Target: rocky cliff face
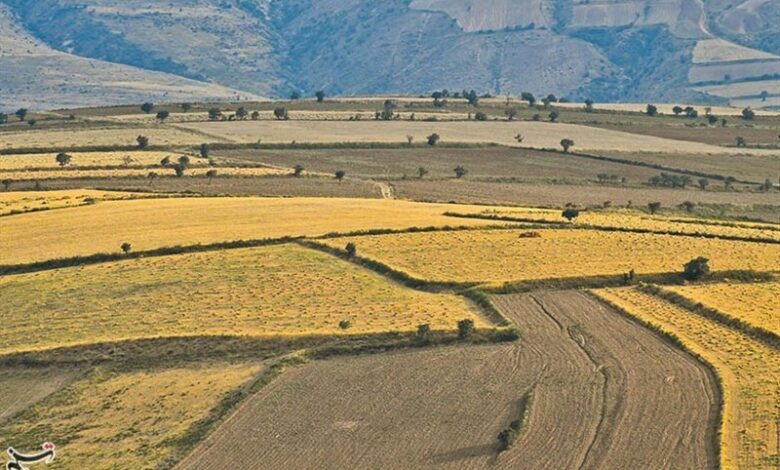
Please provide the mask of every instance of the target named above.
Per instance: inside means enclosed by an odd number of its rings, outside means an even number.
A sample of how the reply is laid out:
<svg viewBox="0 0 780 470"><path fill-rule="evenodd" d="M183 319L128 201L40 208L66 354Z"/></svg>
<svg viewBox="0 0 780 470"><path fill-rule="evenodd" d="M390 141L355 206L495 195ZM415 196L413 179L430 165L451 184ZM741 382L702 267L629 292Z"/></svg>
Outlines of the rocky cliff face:
<svg viewBox="0 0 780 470"><path fill-rule="evenodd" d="M169 0L162 2L151 0L2 0L6 19L0 27L0 66L27 79L29 85L51 86L49 74L37 74L35 57L10 60L10 37L25 35L33 42L64 57L97 59L96 70L116 64L133 67L139 81L148 80L150 88L163 79L154 72L220 87L245 96L285 96L295 90L308 94L321 87L333 94L422 93L441 88L474 89L495 94L529 92L602 100L666 100L729 101L758 105L780 103L780 45L777 0L747 0L735 5L725 0L634 0L630 1L552 0ZM13 104L5 88L0 91L0 103ZM51 59L44 66L58 70ZM87 83L85 97L95 85Z"/></svg>

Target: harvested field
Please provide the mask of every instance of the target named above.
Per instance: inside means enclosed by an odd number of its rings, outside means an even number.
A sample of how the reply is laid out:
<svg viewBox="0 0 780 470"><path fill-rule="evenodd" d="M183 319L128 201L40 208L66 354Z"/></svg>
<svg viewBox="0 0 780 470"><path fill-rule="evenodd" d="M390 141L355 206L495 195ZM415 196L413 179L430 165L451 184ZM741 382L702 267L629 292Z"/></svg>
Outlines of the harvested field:
<svg viewBox="0 0 780 470"><path fill-rule="evenodd" d="M93 190L85 189L74 189L72 190L60 190L40 192L25 191L21 192L0 192L0 215L49 209L73 207L90 204L100 201L123 200L162 196L150 194Z"/></svg>
<svg viewBox="0 0 780 470"><path fill-rule="evenodd" d="M459 143L494 143L512 146L518 146L515 136L519 133L525 137L519 146L534 148L560 148L560 139L569 138L576 142L575 150L594 151L621 151L708 154L746 154L767 155L773 153L763 149L732 149L697 143L631 134L579 125L558 123L493 121L489 122L361 121L349 122L317 121L241 121L237 122L207 122L172 125L177 128L220 136L232 142L253 143L260 139L265 143L291 143L379 142L406 144L409 134L418 142L425 142L427 136L433 133L439 133L442 142Z"/></svg>
<svg viewBox="0 0 780 470"><path fill-rule="evenodd" d="M150 151L130 151L126 152L74 152L69 154L72 158L68 167L117 167L121 166L132 167L142 167L158 165L164 157L169 157L174 160L182 154L172 152ZM55 159L57 153L41 153L37 154L20 154L0 155L0 171L35 169L60 169L61 167Z"/></svg>
<svg viewBox="0 0 780 470"><path fill-rule="evenodd" d="M179 446L186 443L187 433L191 426L205 417L229 392L240 387L261 371L261 366L254 364L209 364L176 367L168 369L127 372L114 372L98 369L87 378L76 383L29 408L0 429L0 445L7 446L17 442L53 442L57 444L57 468L67 469L160 468L168 460L175 457Z"/></svg>
<svg viewBox="0 0 780 470"><path fill-rule="evenodd" d="M778 301L780 301L780 282L745 284L719 284L697 285L665 288L696 302L717 310L752 325L774 333L780 336L780 314L778 310Z"/></svg>
<svg viewBox="0 0 780 470"><path fill-rule="evenodd" d="M220 140L216 138L204 138L204 136L171 127L160 126L152 127L127 127L119 128L115 127L103 129L93 128L80 130L76 133L71 130L30 130L18 132L0 132L0 148L6 149L33 148L56 148L64 150L73 147L96 146L132 146L137 145L136 138L140 135L148 136L150 145L198 145L205 141Z"/></svg>
<svg viewBox="0 0 780 470"><path fill-rule="evenodd" d="M204 198L170 198L165 200L104 202L93 206L26 214L0 219L0 264L18 264L99 253L118 252L122 243L129 242L135 251L147 250L166 246L203 244L237 240L251 240L292 236L315 236L329 233L377 229L402 229L412 227L459 225L492 225L489 221L465 221L443 216L446 211L478 212L482 207L416 203L403 201L323 198Z"/></svg>
<svg viewBox="0 0 780 470"><path fill-rule="evenodd" d="M289 371L251 398L177 467L183 469L224 467L247 468L322 468L323 462L330 468L594 468L608 463L610 468L712 468L714 434L710 426L715 398L710 377L696 361L663 343L647 331L579 293L550 293L497 298L500 308L516 322L524 337L518 344L449 348L317 361ZM527 420L514 447L499 455L496 436L519 414L518 403L531 393Z"/></svg>
<svg viewBox="0 0 780 470"><path fill-rule="evenodd" d="M703 82L717 82L735 80L741 80L749 78L756 78L780 73L780 60L773 60L769 61L762 61L702 64L696 65L691 68L688 75L689 82L696 84Z"/></svg>
<svg viewBox="0 0 780 470"><path fill-rule="evenodd" d="M724 468L776 469L779 463L777 435L780 431L780 356L777 351L749 338L737 331L707 319L652 295L640 292L634 288L596 290L597 295L611 302L643 321L650 323L675 336L688 348L699 355L717 369L724 389L723 424L721 435L721 459Z"/></svg>
<svg viewBox="0 0 780 470"><path fill-rule="evenodd" d="M44 181L50 179L64 179L73 178L77 179L96 178L147 178L150 172L154 172L160 177L176 177L175 170L171 168L122 168L100 169L83 169L76 168L27 171L0 171L0 179L9 179L15 182L26 180ZM247 168L223 166L214 167L201 166L197 167L188 167L184 174L183 178L207 178L207 172L214 169L217 173L216 177L261 177L286 175L290 174L288 170L262 167L254 168Z"/></svg>
<svg viewBox="0 0 780 470"><path fill-rule="evenodd" d="M745 82L721 85L714 85L701 87L697 87L696 90L713 95L731 98L737 98L747 96L759 96L764 90L771 94L775 94L780 93L780 80L763 80L757 81Z"/></svg>
<svg viewBox="0 0 780 470"><path fill-rule="evenodd" d="M70 368L64 367L50 368L2 367L0 371L0 408L0 425L32 405L63 388L79 377L83 371L77 368Z"/></svg>
<svg viewBox="0 0 780 470"><path fill-rule="evenodd" d="M437 232L348 237L324 240L330 246L341 249L348 243L355 243L359 255L379 261L419 279L449 282L476 282L494 285L509 282L624 274L633 269L638 274L680 272L686 262L699 256L709 257L712 270L716 271L752 269L758 271L775 270L780 264L780 245L665 235L632 233L592 230L544 229L535 231L541 236L537 238L521 238L522 230L473 230L457 232Z"/></svg>
<svg viewBox="0 0 780 470"><path fill-rule="evenodd" d="M770 59L780 59L778 56L758 50L745 47L720 39L708 39L698 41L693 51L693 63L698 64L716 62L723 62Z"/></svg>
<svg viewBox="0 0 780 470"><path fill-rule="evenodd" d="M159 337L236 336L272 337L281 336L347 335L396 331L414 331L419 324L429 324L433 330L455 330L458 319L472 319L478 328L489 325L463 298L449 294L432 294L412 290L391 282L379 275L323 253L293 244L249 249L239 249L150 258L0 277L0 317L15 326L0 332L0 354L58 347ZM339 328L340 321L350 321L348 329Z"/></svg>
<svg viewBox="0 0 780 470"><path fill-rule="evenodd" d="M665 126L631 126L597 125L596 127L632 133L636 135L644 135L714 145L730 147L728 155L719 155L695 153L685 154L672 154L668 152L634 152L635 157L640 161L647 153L659 155L678 162L671 167L698 170L699 165L717 165L728 168L728 163L736 163L742 160L749 160L754 161L761 165L761 160L769 158L777 168L777 154L749 155L741 154L740 149L735 148L736 138L741 137L745 138L750 146L760 145L773 146L780 144L780 124L748 126L734 123L732 118L732 123L727 127L700 125L694 121L690 127L685 125ZM736 164L729 167L745 171L750 169L741 168ZM687 118L680 118L683 123ZM725 175L732 175L727 170Z"/></svg>

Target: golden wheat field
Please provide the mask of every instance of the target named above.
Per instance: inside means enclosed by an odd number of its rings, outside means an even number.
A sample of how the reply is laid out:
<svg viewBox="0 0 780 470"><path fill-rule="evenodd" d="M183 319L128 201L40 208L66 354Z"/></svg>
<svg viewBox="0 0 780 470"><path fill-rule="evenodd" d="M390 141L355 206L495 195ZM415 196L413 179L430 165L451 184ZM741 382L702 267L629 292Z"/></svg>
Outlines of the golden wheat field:
<svg viewBox="0 0 780 470"><path fill-rule="evenodd" d="M732 284L726 283L682 286L673 286L666 288L683 296L695 302L700 303L755 326L774 333L780 336L780 282L775 282L750 284L736 283Z"/></svg>
<svg viewBox="0 0 780 470"><path fill-rule="evenodd" d="M329 233L376 229L399 229L417 226L479 226L490 225L489 221L456 219L441 215L446 211L475 212L483 209L478 206L429 204L390 200L322 198L199 197L195 198L171 198L162 200L103 202L92 206L27 214L0 219L0 264L18 264L106 252L118 252L121 244L128 241L136 251L176 245L188 245L236 240L274 238L288 236L315 236Z"/></svg>
<svg viewBox="0 0 780 470"><path fill-rule="evenodd" d="M7 179L15 181L78 178L148 178L149 172L154 172L157 177L176 176L175 169L161 167L152 169L141 168L82 169L77 168L25 171L27 170L11 171L0 171L0 180ZM205 178L210 170L216 171L216 176L251 177L276 176L290 174L290 170L262 167L250 168L223 166L211 167L200 166L187 168L183 177L196 177Z"/></svg>
<svg viewBox="0 0 780 470"><path fill-rule="evenodd" d="M174 128L161 126L154 126L127 128L81 129L76 133L72 131L52 129L38 129L23 131L10 131L0 133L0 144L3 149L36 149L57 148L65 151L69 148L89 146L133 146L137 144L136 138L140 135L148 137L150 146L167 145L200 145L204 140L204 136ZM213 137L205 140L214 141L222 140L217 137Z"/></svg>
<svg viewBox="0 0 780 470"><path fill-rule="evenodd" d="M101 152L68 152L71 158L68 168L79 167L133 167L158 165L163 158L170 157L172 161L184 154L171 152L153 151L102 152ZM0 155L0 170L5 171L35 169L60 169L60 165L56 160L57 153L37 153L33 154L20 154Z"/></svg>
<svg viewBox="0 0 780 470"><path fill-rule="evenodd" d="M168 369L125 372L111 372L98 369L85 379L72 385L26 410L14 420L0 427L0 442L56 442L59 456L55 462L56 468L74 469L158 468L160 464L173 457L193 424L205 418L226 394L246 383L263 369L259 364L218 364L183 366Z"/></svg>
<svg viewBox="0 0 780 470"><path fill-rule="evenodd" d="M647 230L688 234L714 235L719 236L780 240L780 225L748 222L721 222L692 218L670 217L657 214L651 215L632 209L612 209L608 211L581 211L579 216L572 225L588 225L607 228L621 228ZM486 216L496 215L529 219L536 221L559 222L565 221L560 210L552 210L517 208L510 209L490 209L485 211Z"/></svg>
<svg viewBox="0 0 780 470"><path fill-rule="evenodd" d="M78 190L56 190L40 192L0 192L0 215L49 209L74 207L94 203L98 201L125 200L162 196L151 194L80 189Z"/></svg>
<svg viewBox="0 0 780 470"><path fill-rule="evenodd" d="M425 280L494 283L588 276L624 274L633 269L639 274L649 273L680 272L685 263L698 256L708 257L712 270L773 270L780 266L780 245L664 235L584 230L544 229L534 231L541 236L534 238L521 237L527 231L507 230L476 230L447 233L412 233L385 235L348 237L326 240L327 245L340 248L350 241L357 246L357 252L362 256L378 260L410 275Z"/></svg>
<svg viewBox="0 0 780 470"><path fill-rule="evenodd" d="M723 386L723 427L721 435L721 457L724 468L765 469L776 469L780 463L777 435L780 431L780 356L777 351L734 330L700 316L652 295L641 292L633 288L595 290L597 295L643 321L657 326L662 330L676 336L691 350L713 366L717 371Z"/></svg>
<svg viewBox="0 0 780 470"><path fill-rule="evenodd" d="M0 332L0 354L141 338L226 335L268 337L279 335L296 336L357 334L390 331L412 331L420 324L428 324L435 330L454 330L458 320L470 318L479 326L486 325L461 297L426 293L405 288L371 272L321 252L294 245L283 245L140 259L0 277L0 317L13 326ZM344 330L338 324L348 320L352 325Z"/></svg>

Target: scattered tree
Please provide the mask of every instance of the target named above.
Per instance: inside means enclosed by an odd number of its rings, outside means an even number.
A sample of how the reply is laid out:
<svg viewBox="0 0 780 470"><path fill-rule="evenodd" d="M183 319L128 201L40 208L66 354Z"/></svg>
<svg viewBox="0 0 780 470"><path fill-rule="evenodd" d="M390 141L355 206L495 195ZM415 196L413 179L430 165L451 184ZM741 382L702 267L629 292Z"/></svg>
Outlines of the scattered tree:
<svg viewBox="0 0 780 470"><path fill-rule="evenodd" d="M122 251L124 254L128 254L131 252L132 248L131 244L127 242L123 242L120 247Z"/></svg>
<svg viewBox="0 0 780 470"><path fill-rule="evenodd" d="M350 242L348 243L347 243L345 247L345 251L349 257L353 257L356 256L356 246L354 243Z"/></svg>
<svg viewBox="0 0 780 470"><path fill-rule="evenodd" d="M468 104L475 107L479 105L479 98L475 90L472 90L463 96L468 100Z"/></svg>
<svg viewBox="0 0 780 470"><path fill-rule="evenodd" d="M685 202L681 203L678 207L683 210L684 210L689 213L692 213L696 205L696 204L690 201L683 201Z"/></svg>
<svg viewBox="0 0 780 470"><path fill-rule="evenodd" d="M149 185L152 186L155 179L157 179L158 175L156 172L152 171L150 171L147 176L147 177L149 181Z"/></svg>
<svg viewBox="0 0 780 470"><path fill-rule="evenodd" d="M755 112L749 107L747 107L742 110L742 118L745 120L754 120L755 116Z"/></svg>
<svg viewBox="0 0 780 470"><path fill-rule="evenodd" d="M565 152L568 152L571 147L575 145L574 141L568 138L565 138L561 140L560 144Z"/></svg>
<svg viewBox="0 0 780 470"><path fill-rule="evenodd" d="M503 452L509 449L513 445L520 433L522 426L522 420L515 420L510 423L510 427L500 432L498 436L499 446L499 452Z"/></svg>
<svg viewBox="0 0 780 470"><path fill-rule="evenodd" d="M210 147L208 143L202 143L200 146L200 156L203 158L209 158L210 151Z"/></svg>
<svg viewBox="0 0 780 470"><path fill-rule="evenodd" d="M407 143L409 146L412 146L414 140L414 136L410 135L406 135Z"/></svg>
<svg viewBox="0 0 780 470"><path fill-rule="evenodd" d="M154 104L150 102L146 102L141 105L141 109L144 113L148 114L151 113L154 108Z"/></svg>
<svg viewBox="0 0 780 470"><path fill-rule="evenodd" d="M466 175L469 172L461 165L459 165L453 170L455 174L457 179L459 179Z"/></svg>
<svg viewBox="0 0 780 470"><path fill-rule="evenodd" d="M702 178L698 179L698 184L701 190L704 192L709 184L709 180L706 178Z"/></svg>
<svg viewBox="0 0 780 470"><path fill-rule="evenodd" d="M556 111L554 110L549 113L548 117L551 123L552 122L556 122L559 116L559 113Z"/></svg>
<svg viewBox="0 0 780 470"><path fill-rule="evenodd" d="M658 107L652 104L648 104L645 111L646 115L651 116L649 117L654 117L658 115Z"/></svg>
<svg viewBox="0 0 780 470"><path fill-rule="evenodd" d="M25 108L19 108L15 113L20 122L25 120L28 113L28 110Z"/></svg>
<svg viewBox="0 0 780 470"><path fill-rule="evenodd" d="M218 171L215 169L211 169L206 172L206 176L208 179L210 185L213 179L214 178L218 176Z"/></svg>
<svg viewBox="0 0 780 470"><path fill-rule="evenodd" d="M522 134L518 133L519 134L516 134L514 138L518 143L522 143L524 139L524 137Z"/></svg>
<svg viewBox="0 0 780 470"><path fill-rule="evenodd" d="M37 120L33 119L29 120L28 121L28 125L31 127L33 127L37 124Z"/></svg>
<svg viewBox="0 0 780 470"><path fill-rule="evenodd" d="M162 123L168 118L170 114L169 111L164 110L160 111L156 114L156 119L160 121Z"/></svg>
<svg viewBox="0 0 780 470"><path fill-rule="evenodd" d="M171 162L170 156L165 156L160 162L160 166L165 167L169 166Z"/></svg>
<svg viewBox="0 0 780 470"><path fill-rule="evenodd" d="M341 320L338 325L340 329L345 330L350 328L352 324L350 320Z"/></svg>
<svg viewBox="0 0 780 470"><path fill-rule="evenodd" d="M774 187L774 186L771 180L767 178L763 184L759 185L759 190L764 191L762 192L767 192L771 191Z"/></svg>
<svg viewBox="0 0 780 470"><path fill-rule="evenodd" d="M10 179L3 179L2 182L2 184L5 190L8 191L13 183L14 182Z"/></svg>
<svg viewBox="0 0 780 470"><path fill-rule="evenodd" d="M736 146L739 147L746 147L747 145L747 141L744 137L740 136L737 136L735 140Z"/></svg>
<svg viewBox="0 0 780 470"><path fill-rule="evenodd" d="M522 92L521 95L521 100L527 101L529 104L529 106L534 106L536 102L536 99L532 93L528 92Z"/></svg>
<svg viewBox="0 0 780 470"><path fill-rule="evenodd" d="M585 112L589 113L593 113L595 110L593 106L594 105L594 101L591 99L586 99L584 103L585 103Z"/></svg>
<svg viewBox="0 0 780 470"><path fill-rule="evenodd" d="M274 115L277 120L289 120L289 116L288 113L287 108L283 107L276 107L274 110Z"/></svg>
<svg viewBox="0 0 780 470"><path fill-rule="evenodd" d="M6 124L8 121L8 116L6 113L2 112L0 112L0 124Z"/></svg>
<svg viewBox="0 0 780 470"><path fill-rule="evenodd" d="M395 112L397 105L394 100L386 99L383 104L383 111L377 111L376 116L377 120L385 120L385 121L394 119L396 117Z"/></svg>
<svg viewBox="0 0 780 470"><path fill-rule="evenodd" d="M508 121L514 121L518 113L516 109L512 108L505 110L505 114L507 118Z"/></svg>
<svg viewBox="0 0 780 470"><path fill-rule="evenodd" d="M648 203L648 209L650 213L651 214L655 214L661 209L662 205L660 202L650 202L652 203Z"/></svg>
<svg viewBox="0 0 780 470"><path fill-rule="evenodd" d="M714 125L718 123L719 119L717 116L710 114L707 116L707 120L710 125Z"/></svg>
<svg viewBox="0 0 780 470"><path fill-rule="evenodd" d="M672 108L673 113L677 116L679 116L684 110L681 106L677 105Z"/></svg>
<svg viewBox="0 0 780 470"><path fill-rule="evenodd" d="M323 103L326 95L324 91L322 90L320 90L315 93L315 96L318 103Z"/></svg>
<svg viewBox="0 0 780 470"><path fill-rule="evenodd" d="M183 155L178 158L178 164L184 167L185 168L189 167L190 163L190 157L185 155Z"/></svg>
<svg viewBox="0 0 780 470"><path fill-rule="evenodd" d="M539 113L535 113L534 115L533 113L532 120L535 121L541 121L541 115Z"/></svg>
<svg viewBox="0 0 780 470"><path fill-rule="evenodd" d="M701 279L707 275L710 271L709 263L709 259L701 256L690 261L684 265L683 278L693 281Z"/></svg>
<svg viewBox="0 0 780 470"><path fill-rule="evenodd" d="M724 182L724 186L727 190L732 188L734 183L736 183L736 178L732 176L729 176L725 178Z"/></svg>
<svg viewBox="0 0 780 470"><path fill-rule="evenodd" d="M465 339L469 337L473 332L474 328L474 324L473 320L469 319L465 319L457 322L458 334L459 339Z"/></svg>
<svg viewBox="0 0 780 470"><path fill-rule="evenodd" d="M55 158L56 162L62 167L69 165L72 159L72 156L66 153L58 153Z"/></svg>
<svg viewBox="0 0 780 470"><path fill-rule="evenodd" d="M136 139L139 148L143 150L144 149L148 148L149 144L149 138L143 135L139 135Z"/></svg>
<svg viewBox="0 0 780 470"><path fill-rule="evenodd" d="M417 328L416 337L418 341L422 343L426 343L429 341L429 337L431 332L431 328L429 324L420 324Z"/></svg>
<svg viewBox="0 0 780 470"><path fill-rule="evenodd" d="M245 120L249 114L245 107L241 106L237 110L235 114L237 119L241 120Z"/></svg>
<svg viewBox="0 0 780 470"><path fill-rule="evenodd" d="M435 146L439 143L440 137L437 133L433 133L427 137L427 144L431 146Z"/></svg>
<svg viewBox="0 0 780 470"><path fill-rule="evenodd" d="M579 210L569 207L564 210L563 209L562 216L570 222L571 222L577 218L580 214Z"/></svg>
<svg viewBox="0 0 780 470"><path fill-rule="evenodd" d="M260 119L260 113L257 111L253 111L251 114L251 119L256 121Z"/></svg>
<svg viewBox="0 0 780 470"><path fill-rule="evenodd" d="M180 106L182 110L184 113L188 113L191 110L192 106L190 103L182 103Z"/></svg>
<svg viewBox="0 0 780 470"><path fill-rule="evenodd" d="M209 120L215 121L213 120L218 120L222 117L222 113L220 109L216 108L211 108L208 110L208 114Z"/></svg>
<svg viewBox="0 0 780 470"><path fill-rule="evenodd" d="M293 169L293 175L296 177L301 177L305 168L304 167L304 166L300 164L296 164Z"/></svg>
<svg viewBox="0 0 780 470"><path fill-rule="evenodd" d="M488 117L486 113L482 112L477 112L474 117L475 117L475 120L480 121L487 121L488 119Z"/></svg>
<svg viewBox="0 0 780 470"><path fill-rule="evenodd" d="M335 172L335 177L338 181L342 181L346 174L347 173L343 170L339 170Z"/></svg>

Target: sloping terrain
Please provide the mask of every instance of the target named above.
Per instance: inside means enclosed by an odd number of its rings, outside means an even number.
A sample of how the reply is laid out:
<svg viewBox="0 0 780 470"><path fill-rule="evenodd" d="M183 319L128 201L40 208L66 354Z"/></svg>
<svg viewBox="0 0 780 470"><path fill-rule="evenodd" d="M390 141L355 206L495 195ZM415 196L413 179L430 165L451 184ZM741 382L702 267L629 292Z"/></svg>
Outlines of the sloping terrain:
<svg viewBox="0 0 780 470"><path fill-rule="evenodd" d="M498 305L523 331L523 340L515 344L429 350L318 361L288 372L255 395L177 467L183 469L215 468L588 468L710 468L717 460L711 419L717 393L706 370L693 359L658 340L654 335L580 293L546 293L498 298ZM497 434L522 414L528 414L520 436L511 450L498 454Z"/></svg>

